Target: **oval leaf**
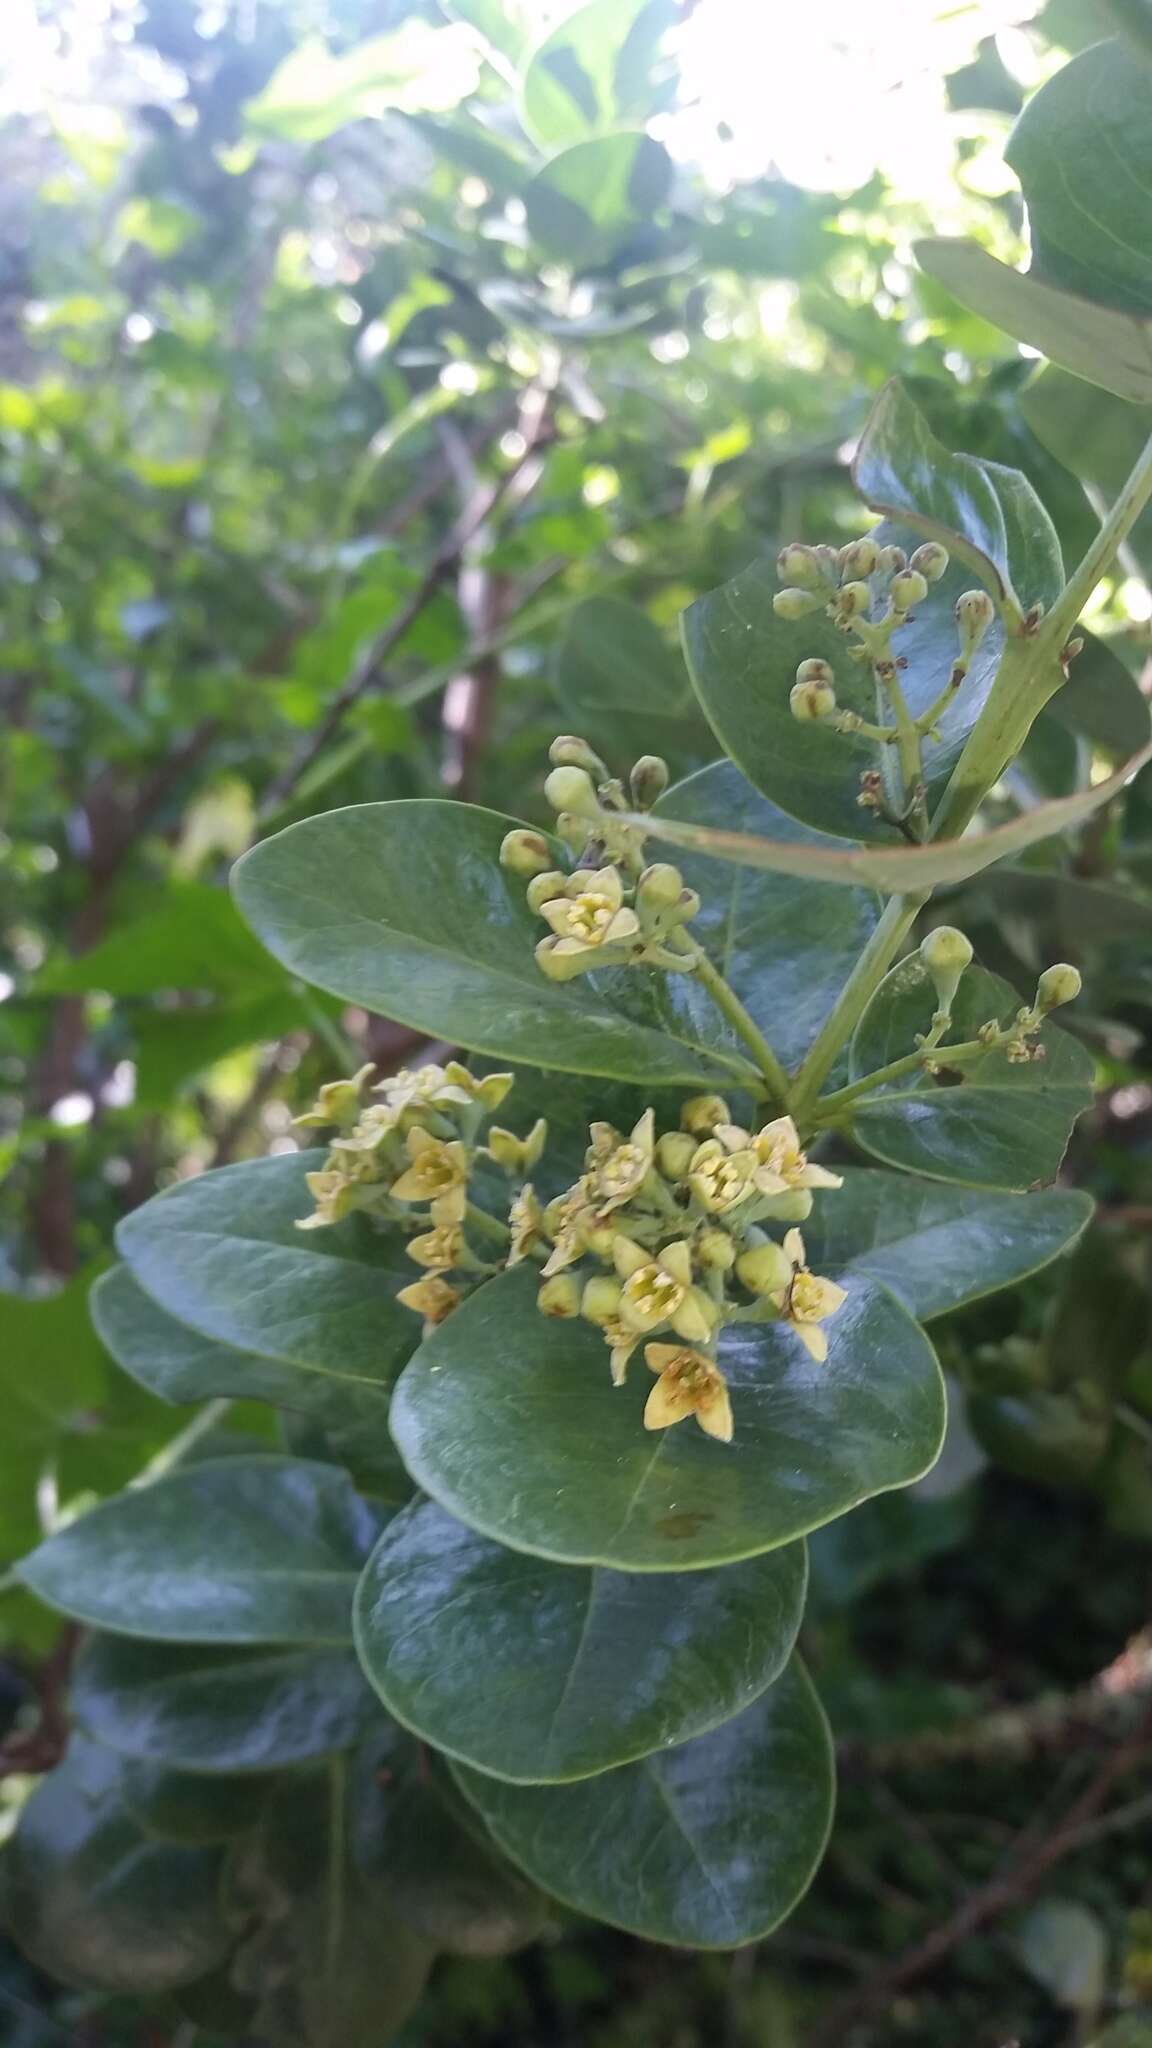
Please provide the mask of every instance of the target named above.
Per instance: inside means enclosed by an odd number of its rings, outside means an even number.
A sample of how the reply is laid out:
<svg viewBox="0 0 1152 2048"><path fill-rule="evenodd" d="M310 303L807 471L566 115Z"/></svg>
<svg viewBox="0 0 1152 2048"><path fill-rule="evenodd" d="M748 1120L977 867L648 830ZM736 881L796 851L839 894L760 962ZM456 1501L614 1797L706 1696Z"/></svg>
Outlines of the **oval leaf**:
<svg viewBox="0 0 1152 2048"><path fill-rule="evenodd" d="M783 1676L753 1706L708 1735L574 1785L517 1787L456 1765L453 1774L502 1849L541 1885L569 1906L649 1939L696 1948L729 1948L762 1938L785 1917L806 1890L824 1849L833 1809L833 1761L827 1723L807 1677L795 1659Z"/></svg>
<svg viewBox="0 0 1152 2048"><path fill-rule="evenodd" d="M813 1270L852 1270L890 1289L920 1322L1012 1285L1046 1265L1074 1244L1093 1214L1092 1198L1079 1191L1060 1189L1026 1196L970 1190L871 1169L844 1168L842 1189L817 1193L802 1234Z"/></svg>
<svg viewBox="0 0 1152 2048"><path fill-rule="evenodd" d="M780 1325L736 1325L722 1339L720 1360L731 1389L736 1439L727 1446L708 1438L691 1422L652 1435L640 1420L650 1378L638 1354L624 1389L611 1386L604 1343L589 1323L546 1320L535 1307L536 1277L520 1267L483 1287L427 1340L403 1375L393 1400L393 1430L404 1461L417 1483L452 1514L499 1542L562 1562L607 1565L624 1571L674 1571L728 1563L787 1543L872 1495L917 1478L938 1455L944 1420L943 1386L931 1345L893 1297L852 1275L845 1276L850 1297L829 1324L829 1360L816 1367L796 1338Z"/></svg>
<svg viewBox="0 0 1152 2048"><path fill-rule="evenodd" d="M437 1748L496 1776L527 1783L582 1778L702 1733L739 1712L778 1676L794 1644L804 1605L807 1560L799 1544L717 1573L641 1575L549 1565L480 1537L428 1500L406 1509L384 1534L364 1571L355 1602L356 1639L361 1662L391 1714Z"/></svg>
<svg viewBox="0 0 1152 2048"><path fill-rule="evenodd" d="M283 1649L223 1650L97 1635L87 1643L77 1665L70 1696L76 1722L103 1744L130 1757L206 1774L279 1769L345 1749L380 1711L354 1657L345 1652Z"/></svg>
<svg viewBox="0 0 1152 2048"><path fill-rule="evenodd" d="M300 1370L387 1388L416 1340L415 1317L394 1299L397 1289L413 1277L400 1237L379 1233L362 1216L306 1234L295 1226L314 1206L305 1183L306 1172L323 1164L323 1152L272 1157L218 1169L172 1186L124 1218L116 1243L140 1284L170 1315L214 1340ZM177 1356L188 1360L186 1343Z"/></svg>
<svg viewBox="0 0 1152 2048"><path fill-rule="evenodd" d="M889 1083L871 1100L854 1104L846 1114L852 1135L870 1152L894 1165L932 1177L971 1185L1019 1189L1056 1176L1076 1117L1093 1101L1094 1062L1088 1052L1065 1032L1046 1022L1036 1040L1045 1055L1038 1063L1013 1064L1002 1051L991 1050L969 1065L948 1069L948 1045L973 1040L986 1021L1010 1022L1022 1001L1007 983L975 966L963 976L953 1007L953 1029L935 1056L943 1070L937 1077L921 1071ZM850 1077L854 1082L913 1051L917 1034L927 1031L936 1005L933 985L917 953L904 960L885 978L858 1026L850 1051Z"/></svg>
<svg viewBox="0 0 1152 2048"><path fill-rule="evenodd" d="M362 1563L380 1524L343 1472L332 1466L273 1456L240 1455L175 1472L169 1478L110 1499L50 1538L16 1567L21 1580L49 1604L97 1628L166 1641L237 1643L284 1642L346 1643L351 1637L351 1598Z"/></svg>

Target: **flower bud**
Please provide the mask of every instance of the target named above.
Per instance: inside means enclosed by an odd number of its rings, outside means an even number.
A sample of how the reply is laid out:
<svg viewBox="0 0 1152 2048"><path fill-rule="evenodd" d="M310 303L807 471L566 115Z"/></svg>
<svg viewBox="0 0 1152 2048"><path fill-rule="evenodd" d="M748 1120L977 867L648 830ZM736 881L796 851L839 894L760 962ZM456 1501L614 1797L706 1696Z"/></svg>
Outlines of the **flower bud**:
<svg viewBox="0 0 1152 2048"><path fill-rule="evenodd" d="M550 847L541 834L521 828L506 833L499 850L499 863L512 873L526 877L535 877L549 868L552 857Z"/></svg>
<svg viewBox="0 0 1152 2048"><path fill-rule="evenodd" d="M908 559L904 549L894 545L887 545L880 549L877 566L880 572L891 576L905 570L908 566Z"/></svg>
<svg viewBox="0 0 1152 2048"><path fill-rule="evenodd" d="M671 1181L681 1180L687 1173L699 1141L687 1131L664 1134L657 1142L655 1149L655 1159L661 1173Z"/></svg>
<svg viewBox="0 0 1152 2048"><path fill-rule="evenodd" d="M797 682L790 691L789 702L792 717L802 722L823 720L832 715L838 706L835 690L830 683L819 680L806 682Z"/></svg>
<svg viewBox="0 0 1152 2048"><path fill-rule="evenodd" d="M927 581L921 573L910 568L895 575L890 586L891 603L897 611L908 611L916 604L921 603L927 595Z"/></svg>
<svg viewBox="0 0 1152 2048"><path fill-rule="evenodd" d="M936 991L939 1011L949 1014L960 979L973 958L973 948L965 935L955 927L941 926L929 933L922 942L919 951L921 960L932 980Z"/></svg>
<svg viewBox="0 0 1152 2048"><path fill-rule="evenodd" d="M835 582L839 581L839 551L836 547L826 544L817 544L813 550L822 577L827 581Z"/></svg>
<svg viewBox="0 0 1152 2048"><path fill-rule="evenodd" d="M697 1262L703 1269L724 1272L731 1270L737 1257L736 1243L727 1231L714 1227L703 1230L695 1241L694 1251Z"/></svg>
<svg viewBox="0 0 1152 2048"><path fill-rule="evenodd" d="M537 966L546 977L556 982L564 982L577 976L595 962L595 955L561 953L557 950L560 942L554 935L541 940L534 949Z"/></svg>
<svg viewBox="0 0 1152 2048"><path fill-rule="evenodd" d="M534 875L526 890L526 900L530 909L538 914L544 904L564 895L567 879L566 875L559 870L550 869L542 874Z"/></svg>
<svg viewBox="0 0 1152 2048"><path fill-rule="evenodd" d="M647 867L639 877L636 887L636 909L655 916L671 908L679 902L684 886L681 872L670 863L658 862Z"/></svg>
<svg viewBox="0 0 1152 2048"><path fill-rule="evenodd" d="M786 588L774 594L773 607L776 616L789 621L796 621L815 611L822 609L826 600L823 594L809 592L799 588Z"/></svg>
<svg viewBox="0 0 1152 2048"><path fill-rule="evenodd" d="M810 657L799 663L796 672L796 684L820 683L834 685L834 673L830 664L824 659L817 657Z"/></svg>
<svg viewBox="0 0 1152 2048"><path fill-rule="evenodd" d="M782 1246L773 1242L767 1242L742 1252L736 1260L736 1273L742 1284L752 1292L763 1295L786 1288L794 1277L792 1263Z"/></svg>
<svg viewBox="0 0 1152 2048"><path fill-rule="evenodd" d="M588 1320L598 1324L610 1322L616 1317L622 1292L622 1283L617 1277L604 1275L591 1278L584 1287L580 1302L580 1313Z"/></svg>
<svg viewBox="0 0 1152 2048"><path fill-rule="evenodd" d="M925 542L913 552L909 562L909 568L922 576L931 584L941 579L947 569L950 559L947 549L940 543L933 541Z"/></svg>
<svg viewBox="0 0 1152 2048"><path fill-rule="evenodd" d="M522 1138L500 1126L492 1125L487 1134L487 1150L494 1161L511 1172L526 1173L536 1165L542 1155L547 1136L548 1128L546 1120L538 1118L526 1137Z"/></svg>
<svg viewBox="0 0 1152 2048"><path fill-rule="evenodd" d="M872 535L866 535L840 549L838 560L840 572L845 579L867 578L876 571L880 550Z"/></svg>
<svg viewBox="0 0 1152 2048"><path fill-rule="evenodd" d="M575 735L560 735L553 740L549 749L549 761L554 766L571 766L582 768L598 782L608 778L605 764L585 740Z"/></svg>
<svg viewBox="0 0 1152 2048"><path fill-rule="evenodd" d="M787 1190L779 1194L760 1198L757 1214L769 1220L791 1223L803 1222L810 1215L812 1207L812 1194L805 1188Z"/></svg>
<svg viewBox="0 0 1152 2048"><path fill-rule="evenodd" d="M964 652L969 654L977 647L993 621L995 610L991 597L984 590L972 590L962 594L957 600L954 610Z"/></svg>
<svg viewBox="0 0 1152 2048"><path fill-rule="evenodd" d="M574 765L562 765L552 769L544 784L544 793L547 800L558 813L570 813L586 819L598 817L599 807L596 792L589 774L585 768Z"/></svg>
<svg viewBox="0 0 1152 2048"><path fill-rule="evenodd" d="M581 1307L581 1286L575 1276L567 1272L561 1272L544 1281L538 1290L537 1307L543 1314L557 1318L570 1318L579 1314Z"/></svg>
<svg viewBox="0 0 1152 2048"><path fill-rule="evenodd" d="M558 813L555 827L557 835L578 857L582 857L592 835L595 821L570 811Z"/></svg>
<svg viewBox="0 0 1152 2048"><path fill-rule="evenodd" d="M777 557L777 569L782 582L806 590L818 590L822 580L821 567L817 551L811 547L798 542L786 544Z"/></svg>
<svg viewBox="0 0 1152 2048"><path fill-rule="evenodd" d="M842 585L837 598L837 610L841 617L861 616L867 613L871 604L871 594L868 584L862 581L849 581Z"/></svg>
<svg viewBox="0 0 1152 2048"><path fill-rule="evenodd" d="M717 1125L731 1123L732 1119L730 1110L726 1102L716 1094L705 1094L690 1098L681 1106L680 1123L684 1129L700 1138L705 1138L711 1135Z"/></svg>
<svg viewBox="0 0 1152 2048"><path fill-rule="evenodd" d="M1034 1008L1046 1012L1075 1000L1082 991L1082 978L1077 969L1069 963L1057 963L1044 971L1038 981Z"/></svg>
<svg viewBox="0 0 1152 2048"><path fill-rule="evenodd" d="M653 755L644 755L633 765L630 775L630 792L634 808L647 811L656 803L668 786L670 777L667 762L660 757Z"/></svg>

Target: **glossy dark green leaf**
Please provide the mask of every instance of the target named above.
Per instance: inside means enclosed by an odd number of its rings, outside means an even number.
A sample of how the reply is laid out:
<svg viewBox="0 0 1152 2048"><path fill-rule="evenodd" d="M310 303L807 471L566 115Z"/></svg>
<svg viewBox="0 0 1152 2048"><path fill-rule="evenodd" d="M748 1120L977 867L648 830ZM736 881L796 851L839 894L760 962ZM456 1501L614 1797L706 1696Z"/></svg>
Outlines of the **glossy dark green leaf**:
<svg viewBox="0 0 1152 2048"><path fill-rule="evenodd" d="M1149 737L1150 705L1133 676L1106 642L1078 627L1077 636L1085 642L1070 670L1068 682L1052 697L1042 716L1055 719L1099 748L1123 760L1146 746Z"/></svg>
<svg viewBox="0 0 1152 2048"><path fill-rule="evenodd" d="M641 132L619 132L578 142L551 158L522 189L529 233L547 258L581 268L608 261L625 237L639 225L647 225L654 211L667 200L673 172L672 162L664 146Z"/></svg>
<svg viewBox="0 0 1152 2048"><path fill-rule="evenodd" d="M499 842L516 821L479 808L419 798L401 803L364 805L304 820L253 849L235 869L236 898L255 930L281 961L308 981L435 1036L499 1058L537 1062L544 1047L554 1067L661 1084L727 1080L748 1070L746 1060L719 1058L621 1015L616 993L621 981L649 978L623 972L559 986L541 975L532 952L545 928L526 906L523 884L498 866Z"/></svg>
<svg viewBox="0 0 1152 2048"><path fill-rule="evenodd" d="M123 1797L129 1812L147 1836L190 1844L224 1842L246 1831L259 1817L267 1792L266 1777L224 1773L207 1779L201 1774L185 1773L168 1765L125 1761L122 1777Z"/></svg>
<svg viewBox="0 0 1152 2048"><path fill-rule="evenodd" d="M393 1716L440 1750L498 1776L525 1783L585 1777L703 1732L738 1712L777 1677L793 1646L803 1608L806 1573L803 1547L795 1544L721 1571L650 1576L552 1565L488 1541L427 1500L413 1505L393 1521L365 1568L355 1603L356 1640L362 1664Z"/></svg>
<svg viewBox="0 0 1152 2048"><path fill-rule="evenodd" d="M1049 609L1063 587L1063 565L1058 538L1049 516L1028 480L1018 470L943 448L899 382L888 384L873 408L854 463L854 478L861 495L876 509L911 526L918 533L941 541L996 589L1013 593L1024 609L1037 602ZM959 695L967 700L971 678Z"/></svg>
<svg viewBox="0 0 1152 2048"><path fill-rule="evenodd" d="M93 1321L114 1359L141 1384L169 1402L190 1402L222 1397L267 1401L304 1417L323 1443L323 1452L291 1447L302 1455L332 1455L352 1468L360 1484L388 1499L405 1497L395 1489L401 1475L387 1426L388 1388L240 1350L204 1336L162 1309L142 1288L124 1264L102 1276L91 1296Z"/></svg>
<svg viewBox="0 0 1152 2048"><path fill-rule="evenodd" d="M827 1724L807 1677L795 1660L782 1677L748 1709L710 1734L594 1778L563 1786L514 1786L458 1765L453 1773L502 1848L543 1887L576 1909L655 1941L700 1948L731 1948L763 1937L791 1911L807 1887L823 1852L833 1808L833 1765Z"/></svg>
<svg viewBox="0 0 1152 2048"><path fill-rule="evenodd" d="M732 1562L787 1543L874 1493L907 1483L928 1468L939 1450L944 1418L943 1389L932 1348L894 1297L848 1273L849 1299L828 1326L829 1360L818 1368L795 1337L781 1326L735 1325L722 1339L720 1361L730 1385L736 1427L733 1444L717 1444L691 1422L651 1435L640 1420L651 1379L638 1354L624 1389L611 1386L603 1341L588 1323L546 1321L535 1307L536 1278L521 1267L484 1286L428 1339L400 1379L393 1405L393 1432L412 1477L449 1512L494 1540L562 1562L607 1565L626 1571L674 1571Z"/></svg>
<svg viewBox="0 0 1152 2048"><path fill-rule="evenodd" d="M6 1923L29 1959L54 1977L91 1989L154 1995L206 1974L224 1957L232 1939L219 1907L220 1850L210 1847L186 1847L149 1840L124 1803L122 1761L78 1734L72 1738L66 1759L45 1778L25 1806L4 1862L3 1901Z"/></svg>
<svg viewBox="0 0 1152 2048"><path fill-rule="evenodd" d="M78 1723L102 1743L130 1757L200 1774L275 1770L347 1748L380 1711L352 1655L313 1647L216 1650L204 1647L97 1635L88 1641L78 1661L71 1691L71 1707Z"/></svg>
<svg viewBox="0 0 1152 2048"><path fill-rule="evenodd" d="M191 1467L106 1502L47 1540L17 1567L22 1581L50 1604L97 1628L169 1642L248 1643L304 1641L339 1644L351 1639L351 1597L360 1567L379 1527L378 1519L353 1489L346 1475L333 1466L271 1456L239 1456Z"/></svg>
<svg viewBox="0 0 1152 2048"><path fill-rule="evenodd" d="M1049 1263L1074 1244L1092 1216L1091 1197L1076 1190L1052 1190L1024 1196L955 1187L873 1169L844 1168L842 1189L815 1192L812 1215L803 1226L804 1243L814 1270L853 1270L891 1290L921 1322L1013 1284Z"/></svg>
<svg viewBox="0 0 1152 2048"><path fill-rule="evenodd" d="M397 1288L413 1277L400 1238L376 1231L362 1216L322 1229L303 1233L295 1226L314 1206L305 1184L305 1173L323 1164L322 1152L271 1157L219 1169L173 1185L125 1218L117 1232L117 1244L139 1284L168 1313L212 1340L298 1370L386 1388L414 1342L413 1316L394 1300ZM131 1302L116 1324L121 1332L140 1306ZM176 1352L177 1363L188 1358L186 1344Z"/></svg>
<svg viewBox="0 0 1152 2048"><path fill-rule="evenodd" d="M876 1097L851 1108L850 1132L869 1152L908 1171L971 1185L1020 1189L1055 1178L1075 1119L1092 1102L1094 1065L1089 1053L1066 1032L1047 1022L1036 1040L1045 1055L1037 1063L1013 1064L1002 1051L990 1050L962 1068L948 1069L948 1044L973 1040L986 1021L1011 1022L1023 1000L1007 983L975 966L963 976L952 1010L953 1028L937 1055L942 1071L936 1076L921 1071L884 1085ZM928 1030L936 1005L932 983L917 953L891 970L861 1020L849 1051L853 1082L914 1051L917 1034Z"/></svg>

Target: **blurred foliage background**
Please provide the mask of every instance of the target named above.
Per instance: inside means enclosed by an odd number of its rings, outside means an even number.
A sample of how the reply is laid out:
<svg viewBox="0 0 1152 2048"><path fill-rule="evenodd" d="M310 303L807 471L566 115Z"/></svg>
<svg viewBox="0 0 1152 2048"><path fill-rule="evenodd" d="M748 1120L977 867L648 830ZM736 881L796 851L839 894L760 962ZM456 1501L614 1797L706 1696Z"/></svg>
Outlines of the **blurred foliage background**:
<svg viewBox="0 0 1152 2048"><path fill-rule="evenodd" d="M548 738L572 728L618 759L656 750L679 772L714 754L676 649L680 609L781 540L859 530L846 465L871 399L891 375L905 379L943 442L1023 468L1043 495L1074 562L1122 465L1134 410L1035 362L914 270L917 233L969 232L1011 262L1025 253L1023 210L1001 146L1028 91L1112 24L1106 0L979 0L876 11L816 0L804 11L720 0L597 0L577 13L523 0L8 0L0 107L0 1159L0 1564L143 1468L187 1422L110 1365L84 1307L120 1214L175 1177L292 1145L291 1115L346 1062L397 1066L419 1049L409 1032L303 990L247 934L225 890L229 861L265 829L337 804L447 790L533 818ZM806 1907L759 1951L697 1959L580 1929L508 1963L446 1965L406 2043L799 2046L853 2040L995 2048L1103 2040L1137 2048L1152 1995L1149 1774L1135 1761L1109 1812L1070 1813L1099 1761L1094 1742L1146 1687L1152 1408L1147 1282L1152 1215L1152 785L1148 773L1081 835L971 884L954 908L990 965L1025 987L1047 958L1074 958L1087 977L1079 1028L1099 1060L1100 1100L1068 1167L1101 1200L1100 1222L1070 1265L943 1326L942 1351L960 1398L944 1464L908 1496L879 1501L816 1541L808 1651L844 1747L844 1794L833 1848ZM1003 801L1056 793L1140 743L1137 681L1152 655L1149 517L1090 622L1134 678L1130 713L1094 701L1090 667L1041 720ZM10 1954L0 1965L0 2042L197 2047L236 2038L218 2013L157 2012L59 1991ZM0 1593L0 1721L17 1731L3 1788L12 1812L37 1764L19 1740L37 1701L56 1712L70 1646L28 1594ZM876 1992L875 1973L947 1922L959 1898L993 1878L1019 1834L1059 1853L936 1960ZM861 1983L874 1993L857 2035L838 2002ZM268 1424L240 1405L226 1424L247 1439Z"/></svg>

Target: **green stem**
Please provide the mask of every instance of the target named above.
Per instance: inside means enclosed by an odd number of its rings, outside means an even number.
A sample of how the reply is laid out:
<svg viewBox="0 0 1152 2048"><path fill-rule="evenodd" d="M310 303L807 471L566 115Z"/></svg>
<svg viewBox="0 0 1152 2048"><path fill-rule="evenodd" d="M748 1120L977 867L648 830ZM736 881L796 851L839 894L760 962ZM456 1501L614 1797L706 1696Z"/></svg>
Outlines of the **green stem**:
<svg viewBox="0 0 1152 2048"><path fill-rule="evenodd" d="M919 827L919 836L924 837L927 825L923 797L916 798L914 793L923 788L923 766L919 730L909 711L894 665L890 673L876 672L878 684L885 693L892 708L896 726L896 742L903 786L903 799L905 806L910 806Z"/></svg>
<svg viewBox="0 0 1152 2048"><path fill-rule="evenodd" d="M209 1401L183 1430L166 1444L158 1452L129 1483L132 1488L148 1486L165 1477L183 1463L194 1448L213 1430L221 1424L233 1406L233 1398L223 1397Z"/></svg>
<svg viewBox="0 0 1152 2048"><path fill-rule="evenodd" d="M789 1078L779 1059L727 981L706 957L702 955L695 968L696 975L718 1008L750 1051L757 1064L771 1098L780 1109L788 1109L791 1087Z"/></svg>
<svg viewBox="0 0 1152 2048"><path fill-rule="evenodd" d="M793 1089L793 1109L794 1115L811 1108L823 1083L879 985L897 955L930 891L891 897L832 1010L798 1072Z"/></svg>
<svg viewBox="0 0 1152 2048"><path fill-rule="evenodd" d="M491 1215L476 1204L469 1202L466 1209L466 1222L503 1245L508 1243L510 1235L509 1227L501 1220Z"/></svg>
<svg viewBox="0 0 1152 2048"><path fill-rule="evenodd" d="M818 1125L837 1122L842 1112L862 1096L870 1094L891 1082L922 1069L938 1049L948 1067L967 1064L992 1049L984 1039L961 1042L953 1046L926 1043L915 1051L820 1099L815 1106L812 1119Z"/></svg>
<svg viewBox="0 0 1152 2048"><path fill-rule="evenodd" d="M928 735L952 702L967 673L967 667L959 661L954 664L947 682L934 701L915 721L917 729L921 735Z"/></svg>

